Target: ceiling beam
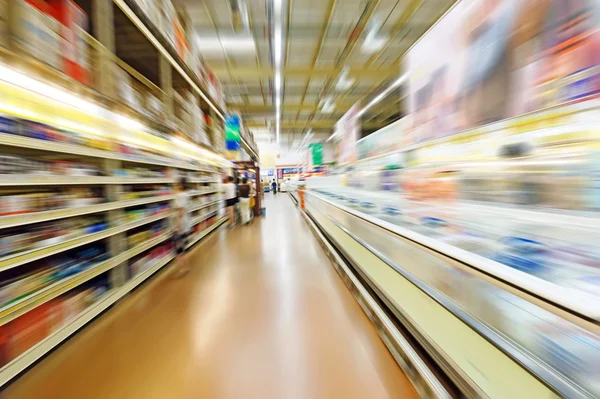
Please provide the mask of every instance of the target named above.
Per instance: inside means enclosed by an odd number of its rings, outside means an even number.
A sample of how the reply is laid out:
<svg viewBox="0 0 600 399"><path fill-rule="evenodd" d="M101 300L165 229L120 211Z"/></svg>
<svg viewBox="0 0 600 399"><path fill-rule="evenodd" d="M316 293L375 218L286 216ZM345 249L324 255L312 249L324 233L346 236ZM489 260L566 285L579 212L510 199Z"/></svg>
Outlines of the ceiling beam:
<svg viewBox="0 0 600 399"><path fill-rule="evenodd" d="M215 33L221 43L223 53L225 57L227 65L228 74L239 86L239 82L236 76L231 74L231 70L233 65L230 59L226 50L222 45L222 43L220 40L220 35L217 24L216 24L209 6L207 2L203 2L204 9L205 13L213 26L215 30ZM248 102L247 96L244 96L244 101ZM233 19L232 22L233 24Z"/></svg>
<svg viewBox="0 0 600 399"><path fill-rule="evenodd" d="M304 103L306 95L308 91L312 77L315 76L315 68L317 64L318 59L320 55L327 35L328 30L331 24L332 20L333 13L336 6L337 0L330 0L327 7L324 20L321 26L320 32L319 43L313 55L310 71L306 79L306 84L303 91L300 104L295 120L297 121L299 117L301 107ZM322 68L317 68L318 71Z"/></svg>
<svg viewBox="0 0 600 399"><path fill-rule="evenodd" d="M270 78L274 76L275 72L273 68L269 67L245 67L239 66L228 68L225 66L211 65L211 71L220 79L225 79L231 76L239 79L242 78ZM302 77L300 78L321 77L329 77L340 72L341 68L327 67L317 67L315 68L307 66L308 67L289 67L283 68L282 72L287 78ZM366 78L379 79L383 76L397 76L399 73L398 65L394 65L389 67L378 69L359 67L350 68L349 72L349 76L357 78Z"/></svg>
<svg viewBox="0 0 600 399"><path fill-rule="evenodd" d="M411 0L409 4L408 4L399 18L393 26L391 30L390 34L384 46L377 52L371 56L365 64L366 64L368 68L371 68L376 61L387 49L391 44L394 38L396 38L407 26L410 19L414 14L421 6L424 0ZM405 36L407 36L408 32L405 32Z"/></svg>
<svg viewBox="0 0 600 399"><path fill-rule="evenodd" d="M317 105L313 110L307 121L307 129L309 124L314 118L318 111L319 104L323 98L326 98L331 88L334 84L342 70L355 47L370 18L379 4L380 0L369 0L366 5L359 19L349 35L345 46L335 63L336 72L328 78L318 98Z"/></svg>
<svg viewBox="0 0 600 399"><path fill-rule="evenodd" d="M322 22L309 23L309 22L301 24L299 21L294 21L294 25L290 27L290 35L299 41L304 39L314 41L318 39L322 26ZM347 38L347 24L338 22L329 24L329 30L330 34L328 40L344 40L343 44ZM194 25L194 32L199 36L214 37L214 28L211 24ZM252 25L250 30L253 35L262 36L265 30L268 30L268 24L260 22ZM235 35L230 26L223 24L217 27L221 31L230 35ZM421 30L425 28L425 24L419 21L410 21L410 25L417 30ZM383 35L389 36L390 30L384 27L379 31Z"/></svg>
<svg viewBox="0 0 600 399"><path fill-rule="evenodd" d="M253 33L253 37L256 43L257 42L258 36L254 30L252 29L254 24L251 10L252 9L248 8L248 16L249 28ZM263 100L263 104L267 104L265 92L263 85L262 78L258 77L257 79L259 82L260 89ZM260 54L258 46L256 48L255 56L256 68L260 70L261 69L260 60ZM264 30L263 32L263 39L264 37Z"/></svg>

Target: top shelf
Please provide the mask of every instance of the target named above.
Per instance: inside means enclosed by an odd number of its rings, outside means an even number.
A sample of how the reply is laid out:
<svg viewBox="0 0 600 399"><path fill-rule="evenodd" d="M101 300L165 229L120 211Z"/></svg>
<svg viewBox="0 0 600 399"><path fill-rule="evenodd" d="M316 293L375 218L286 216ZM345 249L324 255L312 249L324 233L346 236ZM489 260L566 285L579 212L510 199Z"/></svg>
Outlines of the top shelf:
<svg viewBox="0 0 600 399"><path fill-rule="evenodd" d="M141 9L134 0L112 0L151 43L171 64L182 76L198 94L202 97L221 119L224 120L224 116L226 112L211 95L188 65L183 61L173 46L150 20Z"/></svg>

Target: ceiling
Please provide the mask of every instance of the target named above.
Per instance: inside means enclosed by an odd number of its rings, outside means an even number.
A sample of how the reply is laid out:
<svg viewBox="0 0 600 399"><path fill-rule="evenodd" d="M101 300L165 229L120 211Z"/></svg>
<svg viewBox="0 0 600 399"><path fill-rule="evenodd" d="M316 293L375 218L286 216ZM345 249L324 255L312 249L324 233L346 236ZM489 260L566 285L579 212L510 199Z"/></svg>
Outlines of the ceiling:
<svg viewBox="0 0 600 399"><path fill-rule="evenodd" d="M289 146L302 140L303 136L310 128L316 138L329 135L335 122L358 100L365 104L381 90L400 77L400 58L422 34L453 4L455 0L283 0L283 42L281 140ZM200 53L223 84L229 110L239 112L249 128L260 129L266 139L273 139L275 112L273 89L274 71L269 37L271 33L267 9L268 0L183 0L199 38ZM369 132L386 125L402 116L401 107L402 96L398 89L363 116L363 131ZM239 13L231 10L242 9Z"/></svg>

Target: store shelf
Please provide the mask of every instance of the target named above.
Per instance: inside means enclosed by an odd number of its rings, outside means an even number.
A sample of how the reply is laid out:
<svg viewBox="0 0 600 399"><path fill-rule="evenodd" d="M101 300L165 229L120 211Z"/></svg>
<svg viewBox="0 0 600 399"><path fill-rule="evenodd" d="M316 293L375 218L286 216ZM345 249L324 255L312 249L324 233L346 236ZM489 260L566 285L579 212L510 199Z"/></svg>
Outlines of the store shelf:
<svg viewBox="0 0 600 399"><path fill-rule="evenodd" d="M172 184L175 180L171 178L128 178L108 176L61 176L49 175L45 176L25 175L5 175L0 178L0 186L44 186L67 185L96 185L135 184Z"/></svg>
<svg viewBox="0 0 600 399"><path fill-rule="evenodd" d="M104 273L131 258L170 238L172 233L168 231L150 240L96 265L82 272L59 281L34 293L8 305L0 309L0 326L5 324L47 302L94 278L99 275Z"/></svg>
<svg viewBox="0 0 600 399"><path fill-rule="evenodd" d="M521 294L529 299L540 298L557 309L566 309L586 319L600 321L600 300L594 296L572 288L565 287L504 265L495 261L408 229L334 202L317 193L308 191L306 193L314 196L327 203L348 213L358 217L436 252L457 260L496 279L501 282L505 282L517 288Z"/></svg>
<svg viewBox="0 0 600 399"><path fill-rule="evenodd" d="M360 215L350 215L343 209L315 197L307 201L305 210L337 249L353 266L356 271L407 330L463 392L470 397L516 397L525 392L531 397L583 397L584 388L560 373L530 352L530 347L523 346L481 320L479 314L486 314L492 311L485 299L477 296L480 291L466 284L473 280L462 274L453 275L450 271L453 260L442 255L429 253L410 241L399 241L393 233L382 229ZM460 282L461 287L454 287L454 292L467 289L470 304L481 309L478 314L464 308L464 299L447 296L448 290L443 291L432 285L431 281L437 281L444 288ZM531 311L530 307L525 306L523 312ZM508 318L504 323L517 322ZM485 291L486 285L476 286ZM499 313L489 317L503 317Z"/></svg>
<svg viewBox="0 0 600 399"><path fill-rule="evenodd" d="M118 209L165 201L169 201L174 199L174 195L165 195L133 200L117 201L87 206L37 212L15 215L6 216L0 217L0 229L5 228L20 226L71 217L103 212Z"/></svg>
<svg viewBox="0 0 600 399"><path fill-rule="evenodd" d="M219 210L215 210L205 215L200 216L191 220L191 225L194 226L211 217L216 215L218 211Z"/></svg>
<svg viewBox="0 0 600 399"><path fill-rule="evenodd" d="M189 183L208 184L217 184L221 182L218 180L205 180L194 178L188 180ZM204 172L211 173L216 173L218 172L210 171L206 171Z"/></svg>
<svg viewBox="0 0 600 399"><path fill-rule="evenodd" d="M190 242L187 244L186 249L191 247L207 235L211 233L213 231L218 227L228 220L228 218L227 217L223 217L214 223L213 225L206 229L202 232L191 238Z"/></svg>
<svg viewBox="0 0 600 399"><path fill-rule="evenodd" d="M157 263L126 282L123 286L112 289L101 299L88 308L62 327L12 361L0 370L0 387L10 381L72 335L133 290L157 272L174 259L175 255L168 255ZM171 233L167 233L133 248L121 255L128 254L130 258L169 238ZM190 246L194 245L213 231L228 219L223 218L195 237Z"/></svg>
<svg viewBox="0 0 600 399"><path fill-rule="evenodd" d="M213 190L215 191L197 192L191 192L187 195L192 196L206 195L211 194L218 193L221 191L217 190Z"/></svg>
<svg viewBox="0 0 600 399"><path fill-rule="evenodd" d="M136 276L121 287L115 288L104 295L104 297L75 317L67 324L22 354L0 370L0 386L5 384L17 376L23 371L57 346L122 298L147 279L165 266L174 258L174 255L169 255L155 265Z"/></svg>
<svg viewBox="0 0 600 399"><path fill-rule="evenodd" d="M114 2L140 31L165 58L170 62L173 67L202 98L208 103L221 119L224 119L225 111L201 84L199 79L186 63L180 57L174 47L163 35L146 16L134 0L114 0Z"/></svg>
<svg viewBox="0 0 600 399"><path fill-rule="evenodd" d="M155 159L126 156L118 153L75 145L15 135L4 133L0 133L0 146L7 146L31 149L75 155L98 158L118 160L125 162L171 167L195 171L206 171L206 169L201 167L183 162L176 162L170 161L166 158Z"/></svg>
<svg viewBox="0 0 600 399"><path fill-rule="evenodd" d="M166 218L170 216L172 212L167 212L162 214L145 218L105 230L97 233L89 234L79 237L67 240L57 244L22 252L17 253L6 256L0 258L0 271L4 271L21 265L53 255L90 243L107 238L134 228Z"/></svg>
<svg viewBox="0 0 600 399"><path fill-rule="evenodd" d="M193 212L210 206L213 205L217 204L223 200L221 199L214 201L204 204L202 204L192 208L190 208L188 212Z"/></svg>

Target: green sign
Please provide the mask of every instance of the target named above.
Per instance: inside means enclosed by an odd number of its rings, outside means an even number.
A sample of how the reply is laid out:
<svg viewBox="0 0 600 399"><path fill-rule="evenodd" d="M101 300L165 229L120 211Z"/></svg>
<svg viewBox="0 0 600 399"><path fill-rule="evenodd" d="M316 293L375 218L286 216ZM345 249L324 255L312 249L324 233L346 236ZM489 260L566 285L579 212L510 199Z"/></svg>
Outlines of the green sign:
<svg viewBox="0 0 600 399"><path fill-rule="evenodd" d="M312 159L312 163L313 167L317 166L321 166L323 163L323 144L321 143L311 143L313 144L309 144L309 148L311 151Z"/></svg>

